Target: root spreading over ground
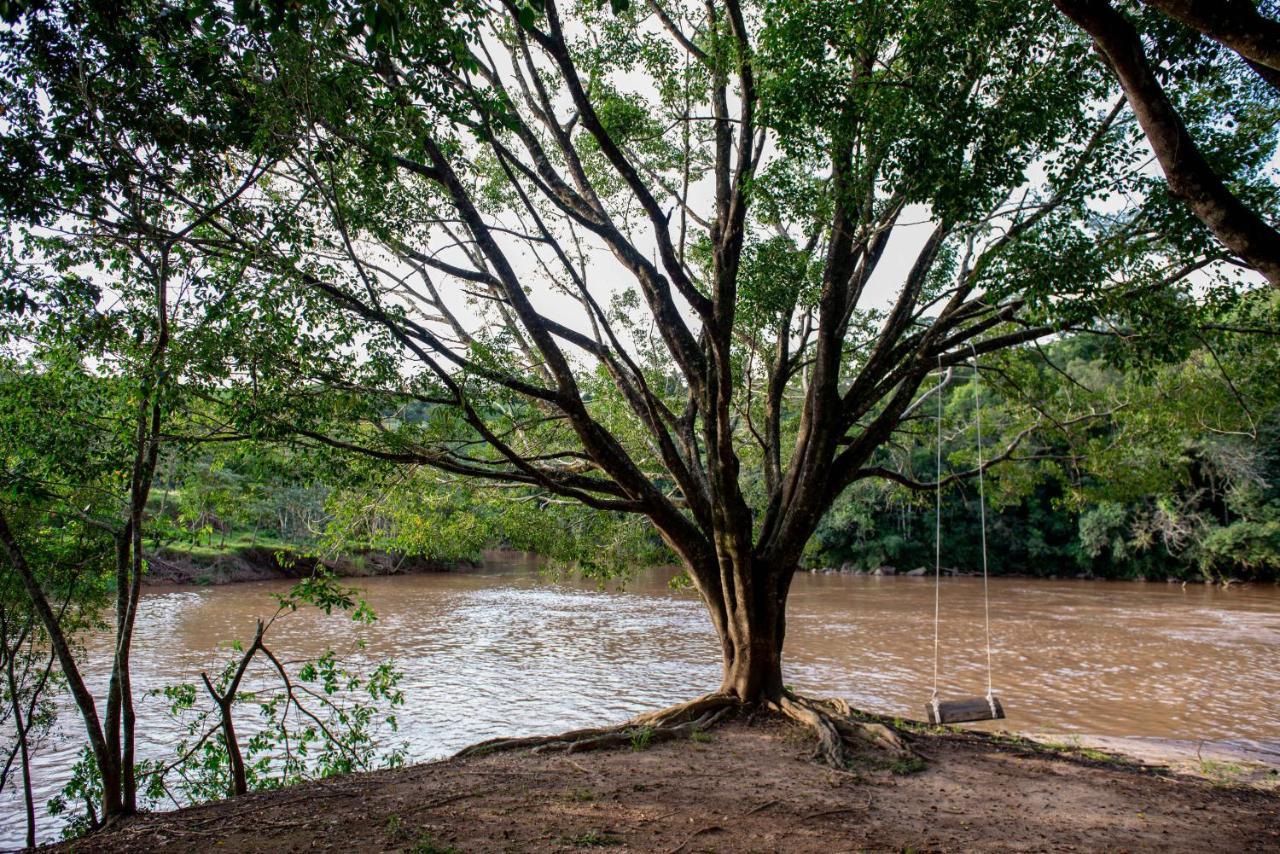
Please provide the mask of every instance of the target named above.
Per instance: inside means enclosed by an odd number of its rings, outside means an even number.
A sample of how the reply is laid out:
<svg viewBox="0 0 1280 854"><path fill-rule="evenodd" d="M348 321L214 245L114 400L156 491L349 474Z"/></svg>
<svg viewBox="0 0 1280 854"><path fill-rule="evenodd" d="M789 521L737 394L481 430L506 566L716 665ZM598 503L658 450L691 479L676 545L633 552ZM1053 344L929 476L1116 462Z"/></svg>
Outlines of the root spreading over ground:
<svg viewBox="0 0 1280 854"><path fill-rule="evenodd" d="M639 746L707 732L718 723L733 716L759 712L759 707L746 705L730 694L710 693L681 704L643 714L615 726L574 730L554 735L490 739L468 747L456 754L459 758L495 752L528 749L535 753L562 751L569 753L626 745ZM900 734L887 725L855 711L842 699L814 699L788 692L777 700L763 703L764 710L801 724L812 732L818 744L812 757L834 768L843 769L850 763L850 748L883 750L897 760L915 758L915 753Z"/></svg>

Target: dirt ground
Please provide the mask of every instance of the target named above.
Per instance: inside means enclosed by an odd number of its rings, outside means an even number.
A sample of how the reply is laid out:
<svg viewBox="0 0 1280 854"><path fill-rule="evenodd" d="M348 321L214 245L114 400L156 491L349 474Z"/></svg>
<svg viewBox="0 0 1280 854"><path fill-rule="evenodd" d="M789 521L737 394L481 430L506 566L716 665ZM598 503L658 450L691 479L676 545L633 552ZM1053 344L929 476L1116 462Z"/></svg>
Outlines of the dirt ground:
<svg viewBox="0 0 1280 854"><path fill-rule="evenodd" d="M1280 791L1197 779L1130 763L1092 750L1047 749L1016 740L972 734L914 735L912 744L927 761L923 770L869 756L851 772L838 772L807 760L813 744L806 731L778 719L727 723L693 739L573 755L504 753L342 778L139 819L64 847L77 852L204 852L401 851L422 853L515 851L774 852L910 851L1280 851Z"/></svg>

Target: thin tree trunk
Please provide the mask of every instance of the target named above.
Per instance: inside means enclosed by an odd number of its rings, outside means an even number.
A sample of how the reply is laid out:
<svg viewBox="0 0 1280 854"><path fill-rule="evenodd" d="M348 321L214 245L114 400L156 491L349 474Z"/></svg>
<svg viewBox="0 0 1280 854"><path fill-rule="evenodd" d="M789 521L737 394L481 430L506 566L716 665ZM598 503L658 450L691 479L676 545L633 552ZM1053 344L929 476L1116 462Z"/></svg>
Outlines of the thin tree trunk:
<svg viewBox="0 0 1280 854"><path fill-rule="evenodd" d="M228 701L219 705L225 742L227 747L232 775L231 795L239 795L247 793L247 778L242 754L239 747L232 714L233 694Z"/></svg>
<svg viewBox="0 0 1280 854"><path fill-rule="evenodd" d="M123 813L116 759L117 754L113 754L98 716L96 704L84 681L60 623L10 528L4 515L0 512L0 542L11 564L17 572L32 602L32 606L45 628L69 688L84 721L88 738L102 776L103 786L103 803L105 815L114 815Z"/></svg>
<svg viewBox="0 0 1280 854"><path fill-rule="evenodd" d="M169 343L167 304L168 249L161 252L158 265L155 269L157 334L151 355L139 405L135 438L135 457L132 470L128 524L126 528L126 543L120 558L118 581L125 588L119 600L115 670L119 683L118 697L122 742L117 753L122 805L128 815L137 811L135 763L136 719L133 701L130 666L131 648L144 568L143 520L158 461L163 411L161 403L163 379L162 365Z"/></svg>
<svg viewBox="0 0 1280 854"><path fill-rule="evenodd" d="M219 708L224 737L228 753L232 776L231 796L247 793L247 777L244 763L233 721L233 711L239 687L250 664L257 653L263 649L263 637L266 627L262 620L258 620L255 635L250 645L246 648L236 669L225 690L219 693L206 673L201 673L201 677L208 692Z"/></svg>
<svg viewBox="0 0 1280 854"><path fill-rule="evenodd" d="M28 848L35 848L35 817L30 768L30 760L28 726L29 718L24 715L19 687L19 681L15 667L15 659L26 635L25 629L19 636L13 647L5 649L5 671L20 756L23 785L24 802L26 813L26 844ZM7 646L9 634L8 618L0 612L0 631L4 637Z"/></svg>
<svg viewBox="0 0 1280 854"><path fill-rule="evenodd" d="M16 703L14 710L19 739L22 768L24 802L26 815L26 846L33 849L36 844L36 820L31 773L28 737L25 723L18 722L19 710Z"/></svg>

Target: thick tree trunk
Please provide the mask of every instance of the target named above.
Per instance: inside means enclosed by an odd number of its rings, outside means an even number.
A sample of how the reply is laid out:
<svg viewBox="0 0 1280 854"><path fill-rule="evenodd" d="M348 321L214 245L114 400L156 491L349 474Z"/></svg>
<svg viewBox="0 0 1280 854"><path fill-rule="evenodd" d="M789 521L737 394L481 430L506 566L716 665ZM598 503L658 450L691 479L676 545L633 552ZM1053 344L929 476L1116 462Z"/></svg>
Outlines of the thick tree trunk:
<svg viewBox="0 0 1280 854"><path fill-rule="evenodd" d="M779 699L783 690L781 667L781 645L776 635L768 630L763 630L739 642L729 641L724 667L721 692L731 694L746 702L756 702Z"/></svg>
<svg viewBox="0 0 1280 854"><path fill-rule="evenodd" d="M1253 0L1144 0L1147 4L1156 7L1171 17L1230 48L1240 55L1250 66L1272 86L1280 91L1280 22L1261 14Z"/></svg>
<svg viewBox="0 0 1280 854"><path fill-rule="evenodd" d="M1280 231L1234 194L1216 174L1195 143L1148 62L1141 37L1132 24L1106 0L1052 0L1059 9L1091 36L1098 51L1115 72L1131 107L1166 176L1170 193L1183 200L1224 246L1267 279L1272 286L1280 287Z"/></svg>
<svg viewBox="0 0 1280 854"><path fill-rule="evenodd" d="M725 604L721 618L712 607L713 620L721 639L723 657L723 673L720 691L734 696L746 703L777 701L784 692L781 664L785 630L785 608L792 570L778 570L753 561L747 566L734 568L733 573L726 573L728 583L720 591Z"/></svg>

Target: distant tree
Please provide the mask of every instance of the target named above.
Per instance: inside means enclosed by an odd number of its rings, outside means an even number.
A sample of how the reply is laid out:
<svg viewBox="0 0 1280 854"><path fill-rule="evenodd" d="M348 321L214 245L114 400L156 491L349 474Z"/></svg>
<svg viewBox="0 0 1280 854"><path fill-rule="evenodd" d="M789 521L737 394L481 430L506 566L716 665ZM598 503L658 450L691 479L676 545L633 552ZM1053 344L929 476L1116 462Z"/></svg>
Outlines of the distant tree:
<svg viewBox="0 0 1280 854"><path fill-rule="evenodd" d="M991 472L985 483L990 571L1057 576L1078 572L1106 577L1261 580L1276 577L1274 555L1280 547L1280 464L1274 436L1280 427L1280 390L1274 382L1280 345L1275 334L1280 295L1263 291L1247 305L1206 326L1199 346L1180 361L1120 369L1126 344L1090 336L1066 338L1001 361L984 396L984 429L1006 432L1035 424L1012 459ZM808 566L933 566L935 496L905 490L894 481L867 481L841 495L811 539ZM901 428L890 455L897 469L919 482L934 477L937 432L941 432L943 472L974 466L974 402L966 383L945 390L942 423L917 415ZM942 489L942 565L968 571L980 566L977 494L969 483Z"/></svg>

